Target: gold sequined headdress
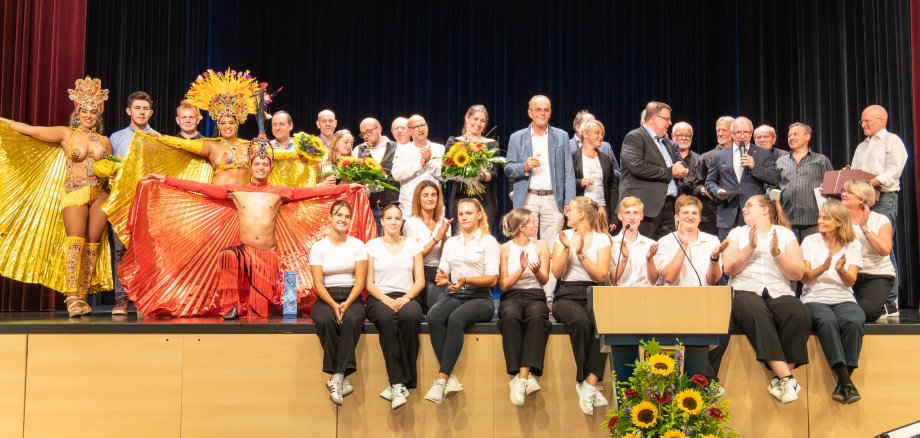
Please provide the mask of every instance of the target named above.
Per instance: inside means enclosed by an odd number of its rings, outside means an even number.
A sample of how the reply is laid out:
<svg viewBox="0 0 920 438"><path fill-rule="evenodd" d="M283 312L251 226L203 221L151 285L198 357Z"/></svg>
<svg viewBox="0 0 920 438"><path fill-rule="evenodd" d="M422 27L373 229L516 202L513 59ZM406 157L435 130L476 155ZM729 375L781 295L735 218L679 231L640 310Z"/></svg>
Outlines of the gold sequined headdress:
<svg viewBox="0 0 920 438"><path fill-rule="evenodd" d="M256 113L256 101L254 97L259 86L248 70L240 73L228 68L225 72L216 72L210 69L197 77L186 94L186 102L199 109L208 111L213 121L218 121L223 116L233 116L239 125L246 121L247 115Z"/></svg>
<svg viewBox="0 0 920 438"><path fill-rule="evenodd" d="M86 76L86 79L76 79L74 89L68 89L69 98L74 102L75 108L82 109L88 111L96 110L98 112L102 111L104 103L108 98L108 90L102 88L100 79Z"/></svg>

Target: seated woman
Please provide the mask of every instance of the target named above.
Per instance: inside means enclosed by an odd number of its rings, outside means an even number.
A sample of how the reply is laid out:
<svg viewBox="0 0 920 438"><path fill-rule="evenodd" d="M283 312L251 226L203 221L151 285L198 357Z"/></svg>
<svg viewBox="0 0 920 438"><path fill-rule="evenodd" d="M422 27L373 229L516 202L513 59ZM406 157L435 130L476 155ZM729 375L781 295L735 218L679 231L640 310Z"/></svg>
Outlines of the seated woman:
<svg viewBox="0 0 920 438"><path fill-rule="evenodd" d="M732 320L748 338L755 352L757 360L766 364L775 374L768 387L769 393L784 404L797 400L800 388L790 369L808 363L807 340L811 325L811 317L806 307L797 298L789 282L801 280L804 271L802 252L778 201L770 201L765 195L756 195L749 198L743 207L743 214L746 225L734 228L725 239L729 242L723 256L723 271L731 277L728 284L734 288L731 316ZM726 345L720 345L713 357L713 367L718 370Z"/></svg>
<svg viewBox="0 0 920 438"><path fill-rule="evenodd" d="M335 201L330 210L330 234L313 245L310 252L310 267L317 299L311 312L323 350L323 372L333 375L327 383L331 400L337 405L342 405L343 397L352 393L354 389L346 377L356 371L355 348L360 336L365 316L365 305L361 297L367 277L367 258L365 246L360 240L347 234L352 224L352 208L347 201Z"/></svg>
<svg viewBox="0 0 920 438"><path fill-rule="evenodd" d="M320 186L333 186L340 183L332 173L340 159L351 155L353 150L354 137L346 128L335 132L332 136L331 145L327 159L319 164L320 169L320 173L328 175L316 185Z"/></svg>
<svg viewBox="0 0 920 438"><path fill-rule="evenodd" d="M594 409L609 404L598 385L603 377L606 356L601 353L592 310L588 301L587 288L602 285L609 271L611 254L611 237L607 234L608 224L604 208L587 197L574 197L569 206L569 210L565 215L568 229L560 232L554 244L551 268L553 275L561 281L554 297L553 312L555 319L564 324L571 341L576 364L576 388L579 398L579 405L585 415L593 415Z"/></svg>
<svg viewBox="0 0 920 438"><path fill-rule="evenodd" d="M403 237L401 231L403 223L401 208L395 202L382 207L383 236L369 241L366 246L368 257L367 288L369 295L367 299L367 317L376 326L390 384L379 396L391 402L391 409L395 410L406 404L410 389L417 387L417 362L419 351L419 331L422 315L422 307L416 299L424 288L423 255L419 246L414 240Z"/></svg>
<svg viewBox="0 0 920 438"><path fill-rule="evenodd" d="M837 384L831 398L846 405L858 401L862 398L851 380L851 373L857 368L864 332L865 314L856 302L851 287L854 283L862 263L861 246L855 237L847 208L837 200L829 200L821 207L818 217L818 234L812 234L804 239L801 245L804 259L805 273L802 279L803 289L801 300L811 313L814 327L826 358L837 378Z"/></svg>
<svg viewBox="0 0 920 438"><path fill-rule="evenodd" d="M458 202L458 213L459 233L445 242L436 280L438 286L447 287L450 295L434 305L429 312L428 321L432 345L440 366L439 371L430 390L426 394L425 399L437 404L441 403L445 397L463 390L462 386L453 371L463 346L465 328L473 323L490 321L494 313L494 304L489 289L498 282L500 245L489 232L486 214L477 200L466 198Z"/></svg>
<svg viewBox="0 0 920 438"><path fill-rule="evenodd" d="M875 204L875 190L867 181L851 180L845 183L841 195L841 201L848 211L857 239L861 245L861 252L863 264L853 285L857 302L865 313L867 322L872 322L886 316L885 302L895 279L895 270L889 255L892 249L893 237L892 225L886 216L869 210Z"/></svg>
<svg viewBox="0 0 920 438"><path fill-rule="evenodd" d="M728 241L720 242L716 236L700 231L699 226L701 218L702 204L698 198L683 194L675 201L676 221L677 231L662 237L654 248L654 258L647 266L648 279L651 284L657 284L660 277L665 284L673 286L697 286L716 285L722 275L719 257L728 245Z"/></svg>
<svg viewBox="0 0 920 438"><path fill-rule="evenodd" d="M526 396L541 390L534 375L542 376L546 345L551 326L548 320L549 312L543 286L548 281L550 262L548 246L545 241L535 240L538 229L536 215L528 209L518 208L505 215L502 220L502 234L511 239L501 246L499 284L503 292L499 308L499 319L497 325L501 333L507 372L513 377L509 383L511 403L516 406L523 406Z"/></svg>
<svg viewBox="0 0 920 438"><path fill-rule="evenodd" d="M445 219L444 212L443 195L439 184L432 181L424 180L417 185L413 194L412 210L412 216L405 221L404 232L407 238L414 241L421 247L424 257L425 287L420 298L420 302L426 315L434 304L447 295L446 289L436 285L436 276L445 239L451 236L450 226L454 219Z"/></svg>
<svg viewBox="0 0 920 438"><path fill-rule="evenodd" d="M576 196L586 196L605 207L607 217L612 219L615 205L618 198L618 179L615 165L612 158L606 154L599 153L605 131L604 125L599 121L591 120L582 124L581 131L583 140L581 148L575 150L572 154L576 185ZM613 231L615 225L611 224L609 228Z"/></svg>
<svg viewBox="0 0 920 438"><path fill-rule="evenodd" d="M650 286L646 267L654 253L651 249L657 245L655 241L639 233L639 226L644 216L644 204L639 198L630 196L622 199L619 204L618 217L623 227L618 235L612 238L610 276L610 284L618 286Z"/></svg>

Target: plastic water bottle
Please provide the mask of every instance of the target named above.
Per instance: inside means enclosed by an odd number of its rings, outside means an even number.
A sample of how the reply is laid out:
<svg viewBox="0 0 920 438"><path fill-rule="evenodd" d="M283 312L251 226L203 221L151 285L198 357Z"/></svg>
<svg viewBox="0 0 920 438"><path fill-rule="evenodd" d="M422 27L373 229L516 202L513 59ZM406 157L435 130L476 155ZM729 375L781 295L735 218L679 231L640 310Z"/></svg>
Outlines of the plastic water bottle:
<svg viewBox="0 0 920 438"><path fill-rule="evenodd" d="M283 305L283 318L288 319L290 318L295 319L297 318L297 290L299 273L295 271L285 271L284 274Z"/></svg>

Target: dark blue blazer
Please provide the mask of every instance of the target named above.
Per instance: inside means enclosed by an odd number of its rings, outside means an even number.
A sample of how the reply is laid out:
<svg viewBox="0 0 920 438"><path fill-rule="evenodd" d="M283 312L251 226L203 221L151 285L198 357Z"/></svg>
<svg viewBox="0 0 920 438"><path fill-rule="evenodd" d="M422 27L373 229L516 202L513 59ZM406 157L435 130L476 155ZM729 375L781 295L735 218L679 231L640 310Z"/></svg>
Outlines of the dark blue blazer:
<svg viewBox="0 0 920 438"><path fill-rule="evenodd" d="M777 186L780 181L780 174L775 164L775 160L771 151L751 145L747 153L753 157L755 164L752 168L743 170L741 182L736 176L733 164L734 145L714 152L706 179L705 187L718 202L716 226L720 228L732 228L742 223L741 208L749 197L756 195L765 194L766 186L770 185ZM730 196L723 201L715 196L720 188L730 192L741 192L737 195Z"/></svg>

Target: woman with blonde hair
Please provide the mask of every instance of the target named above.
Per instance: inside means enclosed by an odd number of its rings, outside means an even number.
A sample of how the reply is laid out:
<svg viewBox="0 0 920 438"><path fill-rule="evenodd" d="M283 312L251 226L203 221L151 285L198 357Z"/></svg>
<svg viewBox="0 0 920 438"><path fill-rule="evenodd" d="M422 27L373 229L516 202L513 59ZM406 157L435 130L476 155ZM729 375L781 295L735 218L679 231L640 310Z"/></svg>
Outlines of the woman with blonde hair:
<svg viewBox="0 0 920 438"><path fill-rule="evenodd" d="M849 212L843 204L835 200L829 200L821 207L818 217L818 233L804 238L802 244L805 272L802 279L803 289L801 300L811 312L814 327L827 361L837 378L837 384L831 398L846 405L858 401L861 397L851 379L851 374L857 367L864 332L865 314L857 303L851 288L863 263L861 246L851 225Z"/></svg>
<svg viewBox="0 0 920 438"><path fill-rule="evenodd" d="M866 315L866 321L873 322L886 316L885 304L896 275L895 268L890 259L893 243L893 231L891 222L885 215L869 210L875 203L875 189L865 180L850 180L845 183L841 195L841 202L848 210L856 238L861 245L863 265L859 271L853 287L857 302Z"/></svg>
<svg viewBox="0 0 920 438"><path fill-rule="evenodd" d="M579 398L579 405L585 415L593 415L594 409L609 404L598 385L604 374L605 356L601 353L592 310L588 301L588 288L602 285L610 269L611 257L611 237L607 234L608 224L604 208L587 197L577 196L570 202L568 211L565 216L568 229L560 232L554 244L551 269L554 276L561 281L553 300L553 313L556 320L564 324L570 338L577 369L576 374L576 388Z"/></svg>
<svg viewBox="0 0 920 438"><path fill-rule="evenodd" d="M497 215L496 183L498 178L498 167L494 166L489 170L482 169L476 177L483 186L484 192L477 194L468 193L469 187L461 182L455 181L451 182L450 195L449 215L452 217L456 215L458 201L463 198L472 198L477 200L482 204L491 228ZM449 148L457 142L470 142L477 143L488 149L498 149L499 145L496 140L485 137L489 119L488 110L482 105L473 105L468 108L464 117L464 124L461 136L448 138L444 147ZM456 229L456 224L454 224L454 232Z"/></svg>
<svg viewBox="0 0 920 438"><path fill-rule="evenodd" d="M353 150L354 136L346 129L336 131L332 136L330 142L331 146L326 159L320 163L321 173L327 173L332 172L340 159L347 156L351 156ZM333 186L339 183L334 175L328 175L325 179L317 184L319 186Z"/></svg>
<svg viewBox="0 0 920 438"><path fill-rule="evenodd" d="M538 229L536 216L532 211L524 208L516 208L505 215L501 222L503 235L511 239L500 247L499 287L503 290L499 307L498 327L501 333L507 372L512 378L509 383L511 403L516 406L523 406L526 396L541 390L534 375L541 376L543 372L543 364L548 336L551 326L548 320L548 309L543 285L549 280L550 257L547 242L535 239Z"/></svg>

